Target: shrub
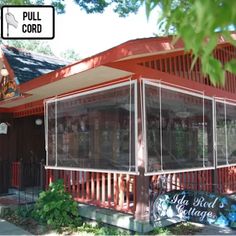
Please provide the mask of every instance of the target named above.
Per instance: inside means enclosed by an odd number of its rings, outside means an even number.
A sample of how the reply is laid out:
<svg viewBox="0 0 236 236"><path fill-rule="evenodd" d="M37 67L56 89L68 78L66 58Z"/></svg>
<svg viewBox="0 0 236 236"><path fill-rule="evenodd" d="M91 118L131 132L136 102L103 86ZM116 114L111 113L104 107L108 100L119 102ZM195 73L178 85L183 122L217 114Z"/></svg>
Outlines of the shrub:
<svg viewBox="0 0 236 236"><path fill-rule="evenodd" d="M22 205L24 206L19 206L16 210L16 212L15 212L17 216L24 218L31 218L32 216L32 214L34 207L33 205Z"/></svg>
<svg viewBox="0 0 236 236"><path fill-rule="evenodd" d="M47 223L49 225L54 229L58 229L59 230L63 227L73 227L80 224L81 221L78 215L78 203L73 200L71 195L65 191L64 187L63 180L58 180L55 182L51 183L48 190L41 192L35 206L33 213L35 219L36 219L43 223Z"/></svg>

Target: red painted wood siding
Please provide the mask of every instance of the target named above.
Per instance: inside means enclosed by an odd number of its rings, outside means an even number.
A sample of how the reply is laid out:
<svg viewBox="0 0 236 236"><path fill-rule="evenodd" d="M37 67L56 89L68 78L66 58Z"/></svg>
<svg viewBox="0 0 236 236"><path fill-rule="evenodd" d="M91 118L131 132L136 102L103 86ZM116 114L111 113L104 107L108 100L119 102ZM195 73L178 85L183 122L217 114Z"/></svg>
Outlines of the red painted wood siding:
<svg viewBox="0 0 236 236"><path fill-rule="evenodd" d="M161 58L157 56L157 59L152 59L138 63L140 65L174 75L178 76L185 80L191 80L203 84L213 87L208 77L204 77L201 71L201 67L198 59L192 69L191 68L192 63L194 58L190 55L192 54L174 55L167 54ZM214 53L215 58L219 59L223 64L236 57L236 47L228 45L229 46L220 47L215 50ZM232 93L236 93L236 75L228 72L227 71L226 76L225 86L217 86L218 89Z"/></svg>

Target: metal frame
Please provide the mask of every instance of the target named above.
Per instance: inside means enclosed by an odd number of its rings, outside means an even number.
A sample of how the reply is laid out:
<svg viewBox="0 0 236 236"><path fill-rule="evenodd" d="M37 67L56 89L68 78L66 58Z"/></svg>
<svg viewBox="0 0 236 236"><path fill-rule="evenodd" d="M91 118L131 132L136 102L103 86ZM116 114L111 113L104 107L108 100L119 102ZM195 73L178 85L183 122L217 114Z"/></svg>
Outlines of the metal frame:
<svg viewBox="0 0 236 236"><path fill-rule="evenodd" d="M216 128L216 104L214 98L213 97L212 108L213 126L213 149L214 165L214 169L216 169L217 163L217 143Z"/></svg>
<svg viewBox="0 0 236 236"><path fill-rule="evenodd" d="M163 88L168 90L177 92L201 98L205 101L206 100L210 100L212 103L212 116L214 113L214 101L213 97L205 96L204 92L197 91L193 90L189 90L188 88L184 89L184 87L175 86L175 85L172 86L168 84L168 85L163 84L161 80L151 80L144 78L142 79L143 85L143 90L144 106L143 104L144 110L144 131L143 129L144 134L143 137L144 137L145 155L145 176L149 176L162 173L175 173L186 172L203 170L207 170L214 169L215 167L215 156L213 151L213 165L210 167L203 167L205 166L198 168L190 168L169 170L165 170L161 169L160 171L150 172L147 171L148 156L147 155L147 139L146 135L147 133L146 126L146 110L145 89L145 85L150 85L156 87ZM213 122L212 126L214 131L214 115L213 118ZM213 137L213 144L214 142L214 135ZM160 108L161 110L161 105ZM204 117L204 112L203 115ZM203 144L204 146L204 141ZM214 146L213 149L214 151Z"/></svg>
<svg viewBox="0 0 236 236"><path fill-rule="evenodd" d="M52 98L49 99L45 100L44 101L44 116L45 132L45 143L46 159L46 163L45 163L46 165L44 166L48 166L48 118L47 120L48 114L48 102L49 100L51 104L54 100L54 102L56 101L56 97ZM57 144L57 140L56 141L56 146ZM56 137L54 138L58 139ZM55 107L56 109L56 106ZM57 156L57 153L56 154Z"/></svg>
<svg viewBox="0 0 236 236"><path fill-rule="evenodd" d="M46 159L46 167L48 164L48 118L47 120L48 112L48 105L47 107L46 102L44 102L44 121L45 137L45 143Z"/></svg>
<svg viewBox="0 0 236 236"><path fill-rule="evenodd" d="M46 140L45 144L46 150L46 164L45 168L47 169L68 170L75 170L87 172L91 172L112 173L117 173L132 174L137 175L139 174L138 169L137 157L137 153L138 143L137 145L138 137L138 123L137 125L138 117L137 112L138 107L137 102L137 83L136 79L134 82L130 77L130 80L128 81L115 84L106 86L107 87L98 88L83 92L75 94L64 96L59 98L55 97L48 99L44 101L46 114L45 115L45 131L46 135L45 136ZM81 168L77 167L73 168L74 167L58 166L57 165L57 150L56 153L56 157L55 166L49 166L48 163L48 139L47 135L48 129L48 104L52 103L56 103L59 101L66 100L72 98L88 95L100 92L112 90L111 89L127 86L131 86L129 87L134 86L134 120L135 124L134 125L135 129L134 131L135 145L134 149L135 161L135 171L130 171L106 169ZM56 112L55 110L55 114L56 116ZM55 125L56 127L56 123L55 121ZM132 99L131 96L130 99Z"/></svg>
<svg viewBox="0 0 236 236"><path fill-rule="evenodd" d="M236 100L235 103L233 101L235 100L228 100L224 98L215 97L214 99L215 109L215 114L214 118L215 122L215 136L216 144L215 142L216 162L216 168L228 167L235 166L236 166L236 162L234 163L229 164L228 159L228 144L227 131L227 127L225 122L225 142L226 148L225 146L226 152L226 161L227 163L222 165L218 165L218 159L217 154L218 156L217 145L217 132L216 127L217 129L216 120L216 104L219 103L224 104L224 113L225 121L226 123L227 112L226 105L236 106Z"/></svg>

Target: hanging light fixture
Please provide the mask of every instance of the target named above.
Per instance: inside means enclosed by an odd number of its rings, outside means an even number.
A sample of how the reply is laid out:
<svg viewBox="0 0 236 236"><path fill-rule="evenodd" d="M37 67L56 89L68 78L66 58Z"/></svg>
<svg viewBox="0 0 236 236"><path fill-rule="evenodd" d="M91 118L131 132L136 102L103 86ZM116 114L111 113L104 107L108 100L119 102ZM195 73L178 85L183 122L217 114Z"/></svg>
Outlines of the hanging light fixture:
<svg viewBox="0 0 236 236"><path fill-rule="evenodd" d="M39 126L43 124L43 120L41 118L37 118L35 121L35 123L38 127Z"/></svg>
<svg viewBox="0 0 236 236"><path fill-rule="evenodd" d="M9 74L8 70L4 67L1 69L1 75L4 77L8 76Z"/></svg>

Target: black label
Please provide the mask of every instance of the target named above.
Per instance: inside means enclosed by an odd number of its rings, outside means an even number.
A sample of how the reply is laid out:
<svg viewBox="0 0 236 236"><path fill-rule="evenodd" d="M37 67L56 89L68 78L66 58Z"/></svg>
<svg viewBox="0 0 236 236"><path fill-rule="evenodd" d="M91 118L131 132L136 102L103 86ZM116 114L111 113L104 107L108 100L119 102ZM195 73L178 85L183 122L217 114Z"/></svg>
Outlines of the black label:
<svg viewBox="0 0 236 236"><path fill-rule="evenodd" d="M158 195L154 193L151 194L150 203L150 221L153 226L156 226L158 221L162 219L175 217L179 218L183 220L196 222L204 224L210 224L219 226L224 227L236 227L236 201L226 196L222 196L211 193L204 192L200 191L199 192L190 190L175 190L164 194Z"/></svg>

